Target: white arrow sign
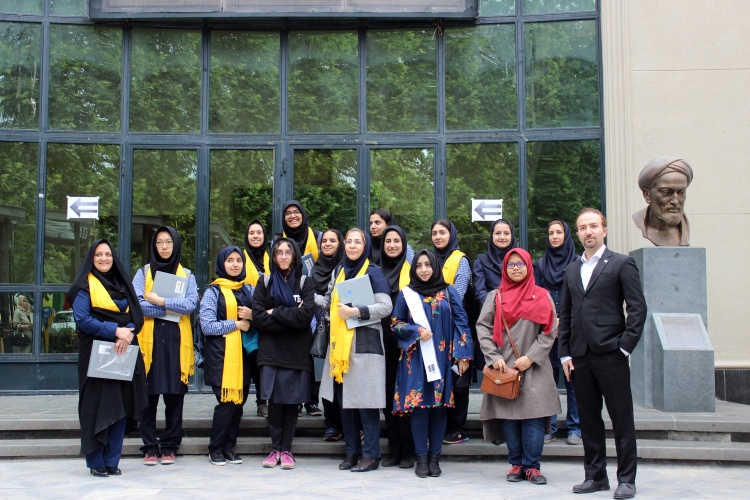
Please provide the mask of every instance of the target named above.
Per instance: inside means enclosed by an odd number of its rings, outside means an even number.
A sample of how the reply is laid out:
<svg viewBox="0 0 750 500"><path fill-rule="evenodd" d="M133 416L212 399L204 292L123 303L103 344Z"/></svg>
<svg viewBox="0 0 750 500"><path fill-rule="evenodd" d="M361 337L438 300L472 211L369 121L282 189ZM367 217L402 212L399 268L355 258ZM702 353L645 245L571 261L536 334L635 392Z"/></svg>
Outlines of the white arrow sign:
<svg viewBox="0 0 750 500"><path fill-rule="evenodd" d="M98 215L99 197L77 197L67 196L67 219L99 219Z"/></svg>
<svg viewBox="0 0 750 500"><path fill-rule="evenodd" d="M503 208L503 199L472 199L472 209L471 214L472 218L472 222L481 221L486 221L493 222L501 218L502 218Z"/></svg>

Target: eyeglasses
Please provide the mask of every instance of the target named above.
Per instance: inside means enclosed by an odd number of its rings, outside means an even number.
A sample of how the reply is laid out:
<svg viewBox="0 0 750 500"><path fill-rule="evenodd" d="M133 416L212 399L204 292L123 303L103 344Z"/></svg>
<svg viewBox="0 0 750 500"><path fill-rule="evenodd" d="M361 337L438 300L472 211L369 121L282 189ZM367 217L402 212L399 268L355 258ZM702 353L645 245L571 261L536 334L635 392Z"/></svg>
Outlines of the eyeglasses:
<svg viewBox="0 0 750 500"><path fill-rule="evenodd" d="M277 256L292 256L295 254L291 251L287 251L277 250L274 254Z"/></svg>
<svg viewBox="0 0 750 500"><path fill-rule="evenodd" d="M172 240L157 240L155 244L157 246L172 247L174 243Z"/></svg>
<svg viewBox="0 0 750 500"><path fill-rule="evenodd" d="M293 210L289 211L285 211L284 214L286 216L298 216L302 214L301 211L297 210Z"/></svg>
<svg viewBox="0 0 750 500"><path fill-rule="evenodd" d="M515 263L509 262L506 267L508 268L506 269L511 269L515 268L522 269L527 266L526 265L522 260L521 262L517 262Z"/></svg>

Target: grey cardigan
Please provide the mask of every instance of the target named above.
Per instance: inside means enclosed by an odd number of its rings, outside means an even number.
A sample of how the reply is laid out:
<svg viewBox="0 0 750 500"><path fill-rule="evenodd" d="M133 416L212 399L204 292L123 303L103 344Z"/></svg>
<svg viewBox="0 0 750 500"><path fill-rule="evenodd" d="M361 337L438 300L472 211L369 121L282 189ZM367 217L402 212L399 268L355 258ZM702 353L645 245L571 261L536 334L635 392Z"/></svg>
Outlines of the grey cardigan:
<svg viewBox="0 0 750 500"><path fill-rule="evenodd" d="M343 409L380 409L386 407L385 384L385 361L381 321L355 329L350 356L348 372L344 374L342 387L343 399L340 403ZM374 293L375 303L367 306L371 319L381 319L387 317L392 311L392 301L389 294L381 293ZM320 396L330 401L334 398L334 381L330 374L330 348L325 359L320 389ZM335 275L330 281L322 308L327 317L329 314L331 297L335 281ZM374 342L363 341L366 338Z"/></svg>

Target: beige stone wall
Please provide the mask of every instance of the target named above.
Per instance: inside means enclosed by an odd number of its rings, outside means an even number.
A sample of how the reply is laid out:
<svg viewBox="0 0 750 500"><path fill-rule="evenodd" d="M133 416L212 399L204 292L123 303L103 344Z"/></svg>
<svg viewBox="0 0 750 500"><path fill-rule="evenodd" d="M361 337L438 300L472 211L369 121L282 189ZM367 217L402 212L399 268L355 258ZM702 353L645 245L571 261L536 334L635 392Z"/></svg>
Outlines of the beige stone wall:
<svg viewBox="0 0 750 500"><path fill-rule="evenodd" d="M750 0L602 0L602 32L607 198L610 231L609 246L624 253L647 244L631 221L631 214L646 205L637 187L637 174L651 158L661 155L675 155L684 158L693 166L695 178L688 191L686 211L691 224L691 245L707 247L708 329L716 354L716 366L724 368L750 368L750 229L750 33Z"/></svg>

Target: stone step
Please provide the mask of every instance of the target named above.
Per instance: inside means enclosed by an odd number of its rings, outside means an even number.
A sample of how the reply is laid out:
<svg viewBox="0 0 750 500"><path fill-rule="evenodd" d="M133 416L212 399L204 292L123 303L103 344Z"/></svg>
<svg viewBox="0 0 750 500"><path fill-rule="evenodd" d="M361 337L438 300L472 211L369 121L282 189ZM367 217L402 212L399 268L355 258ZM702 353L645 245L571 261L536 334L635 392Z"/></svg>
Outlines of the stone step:
<svg viewBox="0 0 750 500"><path fill-rule="evenodd" d="M750 463L750 443L698 441L674 441L638 439L638 455L640 459L653 460L719 462ZM80 440L73 438L66 439L0 440L0 458L74 458L79 456ZM456 459L482 459L491 458L504 460L508 451L504 444L496 445L475 438L468 442L455 445L444 445L442 455ZM304 455L342 457L345 453L344 442L324 442L321 438L307 437L295 437L293 450L295 454ZM238 453L251 456L258 461L271 450L269 437L240 437L236 449ZM582 445L572 446L559 441L544 446L544 457L551 458L583 457ZM204 437L188 437L183 440L180 455L200 455L207 454L208 439ZM123 456L140 456L141 439L128 437L124 441ZM616 458L614 440L607 439L607 457ZM381 452L387 455L387 440L380 439Z"/></svg>

